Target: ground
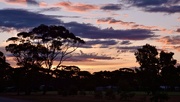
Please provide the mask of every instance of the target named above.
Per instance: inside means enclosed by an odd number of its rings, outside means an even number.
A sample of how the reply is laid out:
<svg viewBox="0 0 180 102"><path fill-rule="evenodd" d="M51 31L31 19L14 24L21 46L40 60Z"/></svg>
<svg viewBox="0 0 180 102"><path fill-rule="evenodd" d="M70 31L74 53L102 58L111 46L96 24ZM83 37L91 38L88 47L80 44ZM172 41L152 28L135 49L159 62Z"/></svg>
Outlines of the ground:
<svg viewBox="0 0 180 102"><path fill-rule="evenodd" d="M20 95L18 96L14 94L2 94L1 97L5 97L7 100L7 98L10 99L15 99L16 101L6 101L8 102L18 102L20 101L17 101L18 100L23 100L21 101L20 102L25 102L29 101L27 102L150 102L149 97L145 98L145 95L140 95L142 94L136 95L136 96L132 98L127 101L124 101L120 100L118 96L116 96L116 99L111 100L105 99L107 98L99 99L95 99L93 95L84 95L86 96L82 95L68 96L65 97L60 95L54 94L40 95L42 94L33 94L28 96L26 95ZM169 95L170 99L167 101L164 102L180 102L180 97L179 93L177 94L173 94ZM5 101L1 101L4 102L5 102Z"/></svg>

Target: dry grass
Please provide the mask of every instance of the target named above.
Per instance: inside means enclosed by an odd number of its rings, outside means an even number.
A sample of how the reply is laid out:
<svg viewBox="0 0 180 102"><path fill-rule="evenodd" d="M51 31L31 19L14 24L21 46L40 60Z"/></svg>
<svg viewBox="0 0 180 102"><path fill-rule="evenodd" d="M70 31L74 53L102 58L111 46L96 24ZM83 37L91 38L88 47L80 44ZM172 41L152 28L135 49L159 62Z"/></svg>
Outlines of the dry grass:
<svg viewBox="0 0 180 102"><path fill-rule="evenodd" d="M12 94L4 94L0 96L11 98L14 99L25 100L31 102L150 102L149 99L149 97L145 97L144 95L136 95L136 96L132 98L134 99L128 99L130 100L126 101L119 100L119 99L118 95L116 98L117 99L109 100L105 98L99 99L95 99L93 95L88 95L84 96L82 95L68 96L64 97L60 95L54 94L56 93L52 93L45 95L37 94L33 94L28 96L24 95L20 95L18 96L14 94L10 93ZM170 95L170 99L167 101L165 102L180 102L180 99L179 95Z"/></svg>
<svg viewBox="0 0 180 102"><path fill-rule="evenodd" d="M70 96L65 97L58 95L33 95L27 96L23 95L19 96L15 95L10 95L8 96L4 96L7 97L14 99L23 100L24 100L28 101L27 100L30 102L116 102L116 100L112 100L100 99L95 99L92 95L80 96L82 95Z"/></svg>

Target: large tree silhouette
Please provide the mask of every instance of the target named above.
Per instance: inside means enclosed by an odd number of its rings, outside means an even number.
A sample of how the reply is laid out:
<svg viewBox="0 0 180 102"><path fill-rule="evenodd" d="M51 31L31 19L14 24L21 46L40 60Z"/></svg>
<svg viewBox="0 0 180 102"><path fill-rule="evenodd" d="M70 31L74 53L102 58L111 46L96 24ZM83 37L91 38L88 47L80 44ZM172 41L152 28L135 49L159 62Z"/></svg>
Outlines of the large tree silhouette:
<svg viewBox="0 0 180 102"><path fill-rule="evenodd" d="M45 65L48 70L52 69L52 66L55 66L55 68L59 68L63 60L65 60L67 57L69 55L76 50L79 46L81 44L85 43L83 40L78 37L77 37L72 33L68 31L65 27L61 26L53 26L55 25L49 26L45 25L41 25L39 26L34 28L29 32L21 32L17 34L17 37L12 37L7 40L8 41L12 41L7 47L6 45L6 50L12 53L16 59L18 63L16 64L24 66L27 64L35 64L39 66ZM58 63L56 64L53 62L57 61Z"/></svg>
<svg viewBox="0 0 180 102"><path fill-rule="evenodd" d="M136 52L135 53L136 58L138 63L140 64L140 68L138 69L136 69L137 74L139 83L140 83L140 88L146 91L147 92L152 94L152 100L156 101L160 100L165 99L167 98L166 94L162 93L159 93L160 87L161 85L171 87L174 91L175 86L178 85L179 81L179 75L178 70L180 69L175 67L176 63L176 60L174 59L173 58L174 53L170 52L167 52L161 51L159 54L155 46L152 46L148 44L146 44ZM163 97L161 96L165 95L165 97Z"/></svg>
<svg viewBox="0 0 180 102"><path fill-rule="evenodd" d="M143 86L143 90L145 90L149 93L151 92L153 93L158 89L159 85L159 73L160 69L158 56L158 52L155 46L152 46L148 44L145 45L141 47L143 48L138 49L137 53L136 51L135 54L136 58L138 63L140 64L140 68L138 69L136 69L137 75L139 79L139 82L141 86L140 85L141 89Z"/></svg>
<svg viewBox="0 0 180 102"><path fill-rule="evenodd" d="M72 33L68 31L65 27L61 26L57 26L53 25L50 26L44 25L43 24L39 26L32 29L31 31L27 32L21 32L17 34L17 37L12 37L7 40L8 42L11 41L9 45L7 46L6 47L6 51L8 51L12 53L15 58L17 62L17 65L26 69L27 69L28 72L34 68L39 68L43 67L48 70L45 71L45 72L48 76L53 74L51 70L53 68L57 69L61 67L62 61L63 61L71 55L79 46L81 44L85 43L83 40L76 36Z"/></svg>

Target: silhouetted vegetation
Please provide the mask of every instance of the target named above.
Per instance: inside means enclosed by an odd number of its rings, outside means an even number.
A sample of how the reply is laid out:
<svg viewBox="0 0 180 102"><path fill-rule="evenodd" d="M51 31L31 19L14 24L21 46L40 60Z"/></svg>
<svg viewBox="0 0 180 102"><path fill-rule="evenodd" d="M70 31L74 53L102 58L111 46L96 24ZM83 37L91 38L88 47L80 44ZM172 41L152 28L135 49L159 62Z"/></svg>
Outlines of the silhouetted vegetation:
<svg viewBox="0 0 180 102"><path fill-rule="evenodd" d="M163 94L158 91L160 91L164 90L175 91L175 87L178 87L179 89L179 75L178 68L175 67L176 63L176 59L175 61L173 58L174 53L161 51L160 54L158 52L154 45L152 46L148 44L146 44L136 52L135 53L136 58L138 63L140 64L140 68L136 69L136 73L140 89L147 92L149 94L147 95L152 95L152 97L151 99L156 102L158 102L158 100L164 100L161 98L169 99L165 96L167 95L164 93ZM158 57L158 53L159 55ZM160 88L161 86L161 90Z"/></svg>
<svg viewBox="0 0 180 102"><path fill-rule="evenodd" d="M45 95L47 87L50 82L53 75L52 70L52 68L57 69L61 66L62 61L65 59L73 52L79 47L79 45L84 43L84 41L78 37L77 37L72 33L69 32L65 27L61 26L53 26L40 25L40 26L33 28L31 31L27 32L21 32L17 34L17 37L12 37L7 40L8 42L12 41L11 42L7 47L6 45L6 51L11 52L15 58L17 62L17 65L24 69L25 73L26 73L26 77L28 81L26 84L28 84L27 89L27 94L30 94L31 88L32 87L34 83L31 82L34 80L33 76L36 72L36 74L41 71L38 69L44 68L43 73L45 73L44 88L44 93ZM55 66L55 60L57 64Z"/></svg>
<svg viewBox="0 0 180 102"><path fill-rule="evenodd" d="M143 46L135 52L135 56L140 66L141 67L133 69L127 68L120 68L119 70L109 71L103 71L91 73L87 71L81 71L79 67L75 66L62 66L61 64L64 59L70 54L78 48L79 44L83 44L85 42L68 31L67 29L61 26L51 26L41 25L33 29L29 32L24 32L18 33L16 37L9 38L7 41L12 41L7 47L6 45L6 50L12 54L17 62L18 68L13 68L6 61L5 55L0 51L0 92L16 92L19 96L22 92L29 96L33 92L41 92L44 94L48 91L57 91L58 94L64 96L81 94L79 95L87 95L86 91L93 92L95 98L100 99L105 98L111 100L115 99L118 94L121 100L128 100L135 96L135 92L140 91L144 91L150 96L152 101L156 102L168 100L169 96L165 93L168 91L179 91L180 85L180 66L175 67L176 61L173 57L174 53L172 52L158 51L155 46L147 44ZM53 63L58 60L58 64L53 68Z"/></svg>

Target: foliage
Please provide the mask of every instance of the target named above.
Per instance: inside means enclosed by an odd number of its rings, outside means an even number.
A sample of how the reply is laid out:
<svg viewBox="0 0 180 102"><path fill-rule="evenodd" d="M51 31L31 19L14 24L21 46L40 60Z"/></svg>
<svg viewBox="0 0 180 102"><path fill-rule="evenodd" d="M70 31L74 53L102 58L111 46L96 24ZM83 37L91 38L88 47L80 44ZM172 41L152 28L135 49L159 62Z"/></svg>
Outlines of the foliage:
<svg viewBox="0 0 180 102"><path fill-rule="evenodd" d="M10 76L9 76L11 68L10 64L6 62L6 58L4 54L2 54L4 53L0 51L0 80L5 80L3 79L8 80Z"/></svg>
<svg viewBox="0 0 180 102"><path fill-rule="evenodd" d="M85 43L83 40L78 37L77 37L72 33L68 31L65 27L61 26L57 26L53 25L49 26L43 24L39 26L34 28L28 32L21 32L17 34L17 37L12 37L7 40L7 41L11 43L6 47L6 51L11 52L17 62L17 65L25 69L25 72L26 80L29 80L29 85L32 85L34 83L30 81L33 80L33 74L36 73L44 71L45 77L44 75L46 81L44 83L45 85L44 90L44 94L47 86L47 85L52 78L53 74L53 73L52 69L54 65L55 70L59 68L64 60L71 55L71 53L75 51L80 45ZM45 69L43 70L39 70L44 67ZM31 86L30 87L28 86L31 90Z"/></svg>
<svg viewBox="0 0 180 102"><path fill-rule="evenodd" d="M161 101L168 100L167 95L165 94L159 94L160 86L170 87L172 89L173 87L174 89L177 84L179 80L179 75L177 70L179 70L175 67L176 63L176 59L175 61L173 58L174 53L170 52L166 52L162 51L159 53L155 46L152 46L148 44L146 44L136 52L135 53L136 58L138 63L140 64L140 68L138 69L136 69L137 74L139 83L140 83L140 87L147 92L147 93L152 95L152 96L151 100L155 102Z"/></svg>
<svg viewBox="0 0 180 102"><path fill-rule="evenodd" d="M174 53L170 52L169 53L167 52L162 51L160 54L160 61L161 67L162 71L161 69L161 74L163 82L163 84L167 86L174 87L176 86L179 80L178 73L177 69L178 70L175 66L175 65L177 61L173 59L173 57Z"/></svg>
<svg viewBox="0 0 180 102"><path fill-rule="evenodd" d="M0 51L0 84L1 82L0 87L0 92L4 91L5 86L6 88L6 84L11 78L11 73L12 69L9 63L6 62L6 58L3 52Z"/></svg>
<svg viewBox="0 0 180 102"><path fill-rule="evenodd" d="M158 53L157 49L154 47L156 46L152 46L148 44L145 45L141 47L143 48L138 49L137 53L136 51L135 54L137 61L140 65L140 71L145 71L145 72L147 71L153 75L154 74L155 74L159 73L159 69L160 69L158 65L159 65L159 62L157 57Z"/></svg>
<svg viewBox="0 0 180 102"><path fill-rule="evenodd" d="M34 65L40 66L44 66L50 70L50 68L51 70L53 65L57 67L55 68L59 68L63 60L65 60L68 55L69 55L79 47L79 45L85 43L83 40L78 37L77 37L72 33L69 32L65 27L61 26L57 26L51 25L52 26L43 25L43 24L39 26L34 28L31 31L27 32L21 32L17 34L17 37L12 37L7 40L8 41L12 41L6 48L7 51L11 52L16 59L17 63L17 65L23 66ZM58 64L54 65L54 61L58 61Z"/></svg>

